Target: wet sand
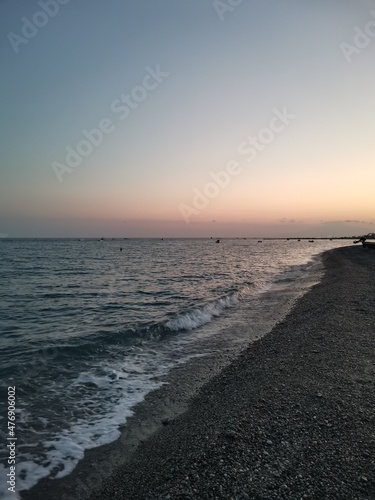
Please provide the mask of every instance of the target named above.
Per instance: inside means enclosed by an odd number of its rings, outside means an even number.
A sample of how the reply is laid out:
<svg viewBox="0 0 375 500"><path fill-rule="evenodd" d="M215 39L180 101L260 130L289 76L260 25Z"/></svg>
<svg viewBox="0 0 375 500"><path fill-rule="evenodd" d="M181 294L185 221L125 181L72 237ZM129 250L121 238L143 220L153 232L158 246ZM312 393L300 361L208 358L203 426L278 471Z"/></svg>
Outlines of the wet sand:
<svg viewBox="0 0 375 500"><path fill-rule="evenodd" d="M53 480L25 493L21 498L104 499L211 499L215 498L252 499L300 498L375 499L374 455L375 455L375 253L359 247L345 247L325 253L324 260L326 271L322 281L301 298L291 312L270 333L247 348L242 354L207 383L186 407L171 407L170 419L163 418L163 427L158 430L156 426L134 436L134 451L131 455L119 441L115 454L110 445L92 455L92 470L84 470L78 479L65 478L65 487L55 490Z"/></svg>

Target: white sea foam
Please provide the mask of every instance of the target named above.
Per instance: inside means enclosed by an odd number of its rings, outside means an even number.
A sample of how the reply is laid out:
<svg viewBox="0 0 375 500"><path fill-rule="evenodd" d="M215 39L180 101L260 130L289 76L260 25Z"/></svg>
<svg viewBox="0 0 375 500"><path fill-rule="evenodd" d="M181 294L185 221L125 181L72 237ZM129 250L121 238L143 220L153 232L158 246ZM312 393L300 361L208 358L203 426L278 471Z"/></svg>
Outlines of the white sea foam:
<svg viewBox="0 0 375 500"><path fill-rule="evenodd" d="M97 367L97 373L82 372L66 389L68 395L74 392L78 389L93 386L98 389L98 393L93 396L80 396L79 405L83 407L97 408L97 412L89 417L85 415L67 428L43 442L44 454L40 459L34 461L27 459L27 455L23 453L23 460L18 461L17 472L17 491L29 489L41 479L51 474L57 478L64 477L72 471L83 457L85 450L109 443L117 439L120 435L119 429L133 413L134 406L143 400L147 393L161 386L163 382L155 380L156 376L163 376L170 368L171 364L161 353L157 356L153 353L141 353L130 362L116 362L115 366L103 366ZM107 397L103 398L103 389ZM5 476L6 472L0 470Z"/></svg>
<svg viewBox="0 0 375 500"><path fill-rule="evenodd" d="M215 317L222 315L223 310L235 306L240 301L240 294L233 294L217 300L200 308L198 308L188 313L180 315L173 319L168 321L165 326L173 331L185 330L189 330L197 328L211 321Z"/></svg>
<svg viewBox="0 0 375 500"><path fill-rule="evenodd" d="M30 489L42 479L50 475L56 478L61 478L72 472L78 463L84 456L85 450L97 447L115 441L120 435L120 428L133 413L134 406L143 400L149 392L159 387L165 383L157 379L169 371L171 367L185 363L194 357L199 357L207 355L202 353L191 355L180 356L171 361L172 355L179 351L179 344L174 343L174 353L165 354L153 352L140 354L131 362L122 363L118 362L113 367L107 366L99 367L103 375L99 376L83 372L69 385L68 390L76 391L79 387L93 384L99 388L105 388L106 398L106 405L100 407L96 415L90 419L86 417L80 418L77 422L50 439L43 442L44 456L37 461L26 459L28 454L23 453L23 460L18 462L17 469L17 491ZM97 405L98 401L85 397L79 401L82 406ZM0 463L0 477L2 485L6 484L6 470ZM18 500L19 496L1 496L7 494L2 490L0 494L1 500ZM121 396L114 402L114 396L120 392Z"/></svg>

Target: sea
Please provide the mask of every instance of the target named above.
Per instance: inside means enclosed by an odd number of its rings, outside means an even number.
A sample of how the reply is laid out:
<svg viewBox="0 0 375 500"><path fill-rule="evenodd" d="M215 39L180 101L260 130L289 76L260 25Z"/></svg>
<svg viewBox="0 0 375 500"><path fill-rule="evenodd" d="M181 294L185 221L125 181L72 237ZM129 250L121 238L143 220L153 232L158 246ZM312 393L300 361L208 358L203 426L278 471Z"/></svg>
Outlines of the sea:
<svg viewBox="0 0 375 500"><path fill-rule="evenodd" d="M326 250L349 244L344 240L294 240L212 239L17 239L0 239L0 433L2 444L0 455L0 498L17 498L7 491L9 467L8 387L15 387L16 403L14 426L16 441L16 491L28 490L44 477L61 478L68 475L84 457L85 451L117 440L137 404L143 401L147 394L162 387L169 373L184 364L186 373L198 357L204 364L223 359L222 352L226 353L225 362L229 362L250 344L268 332L288 311L299 297L320 280L323 272L321 254Z"/></svg>

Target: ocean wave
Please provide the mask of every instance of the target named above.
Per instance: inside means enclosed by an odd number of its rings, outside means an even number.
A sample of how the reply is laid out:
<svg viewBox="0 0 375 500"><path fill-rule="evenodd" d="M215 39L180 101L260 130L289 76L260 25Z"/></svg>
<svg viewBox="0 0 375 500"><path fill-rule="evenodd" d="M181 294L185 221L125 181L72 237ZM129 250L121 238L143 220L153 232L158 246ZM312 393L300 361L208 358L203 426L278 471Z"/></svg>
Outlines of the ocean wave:
<svg viewBox="0 0 375 500"><path fill-rule="evenodd" d="M197 308L187 313L181 314L170 320L165 325L165 327L170 330L176 332L180 330L189 330L197 328L211 321L212 319L221 315L225 309L233 307L239 302L248 289L248 287L244 287L241 291L216 300L200 308Z"/></svg>
<svg viewBox="0 0 375 500"><path fill-rule="evenodd" d="M45 439L45 432L41 433L38 453L30 461L30 453L25 450L19 450L19 457L17 471L17 484L19 490L29 489L44 477L61 478L69 474L83 457L85 450L97 447L115 441L120 435L120 428L133 413L135 405L142 401L149 392L161 386L165 382L155 379L168 372L173 363L167 360L159 353L156 357L152 352L140 353L136 359L130 360L119 360L111 365L98 366L95 371L86 371L79 373L75 379L63 391L67 403L76 401L76 394L79 393L81 408L85 408L84 412L76 416L76 421L60 431L52 434L49 439ZM0 478L5 475L0 463Z"/></svg>
<svg viewBox="0 0 375 500"><path fill-rule="evenodd" d="M303 264L299 265L291 265L281 273L279 275L275 276L271 283L276 283L274 284L283 283L289 283L300 279L304 277L307 271L308 271L315 265L319 262L318 258L314 258Z"/></svg>

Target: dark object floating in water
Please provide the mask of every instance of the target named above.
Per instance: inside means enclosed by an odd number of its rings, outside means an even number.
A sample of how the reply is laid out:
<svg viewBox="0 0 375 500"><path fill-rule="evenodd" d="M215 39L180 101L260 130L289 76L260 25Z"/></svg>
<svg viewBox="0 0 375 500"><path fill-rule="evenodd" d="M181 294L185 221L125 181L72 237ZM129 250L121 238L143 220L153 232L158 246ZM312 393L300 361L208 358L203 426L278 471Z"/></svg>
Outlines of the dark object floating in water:
<svg viewBox="0 0 375 500"><path fill-rule="evenodd" d="M298 241L301 241L299 238Z"/></svg>
<svg viewBox="0 0 375 500"><path fill-rule="evenodd" d="M258 240L258 243L262 243L262 240Z"/></svg>
<svg viewBox="0 0 375 500"><path fill-rule="evenodd" d="M216 243L220 243L221 241L222 240L218 239L217 238Z"/></svg>
<svg viewBox="0 0 375 500"><path fill-rule="evenodd" d="M123 250L120 246L120 251L122 251Z"/></svg>
<svg viewBox="0 0 375 500"><path fill-rule="evenodd" d="M314 243L316 241L312 240L309 240L310 243Z"/></svg>

